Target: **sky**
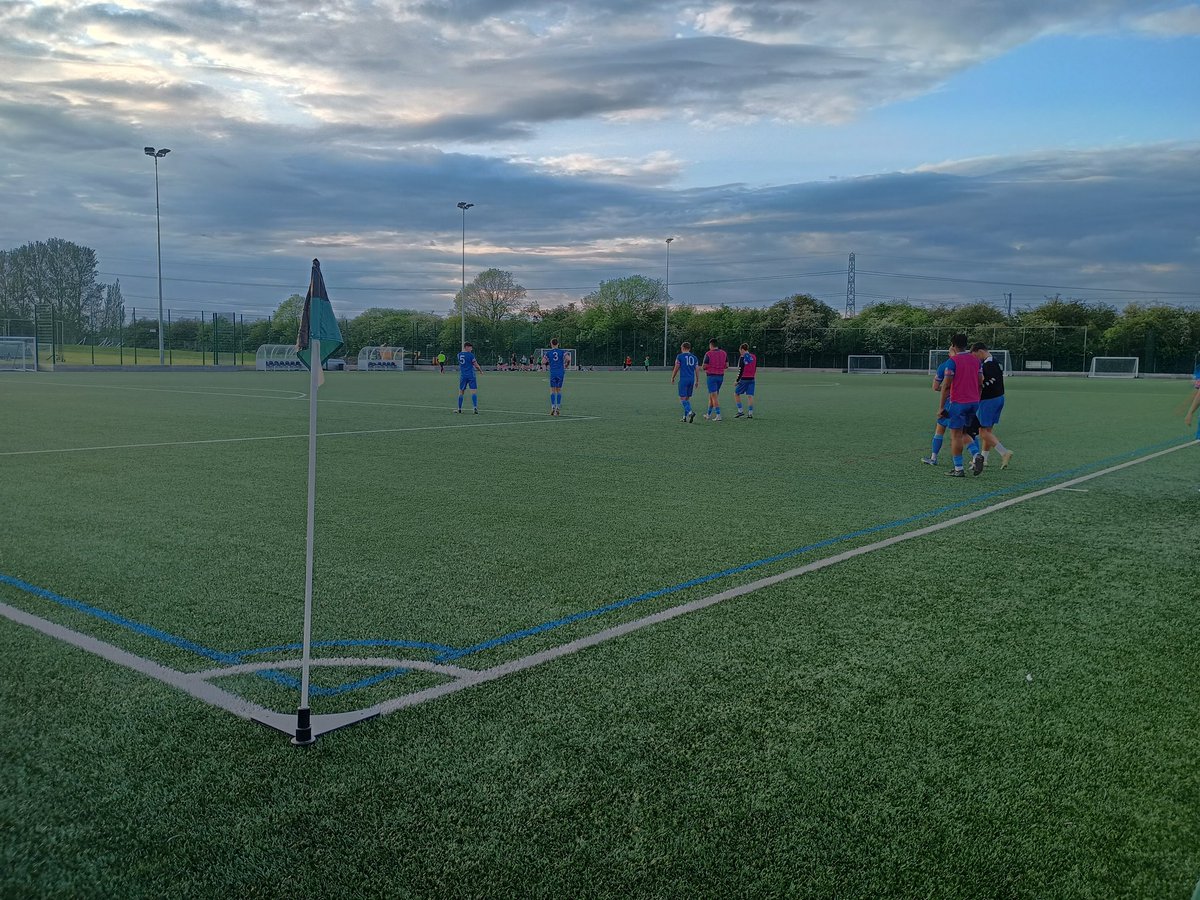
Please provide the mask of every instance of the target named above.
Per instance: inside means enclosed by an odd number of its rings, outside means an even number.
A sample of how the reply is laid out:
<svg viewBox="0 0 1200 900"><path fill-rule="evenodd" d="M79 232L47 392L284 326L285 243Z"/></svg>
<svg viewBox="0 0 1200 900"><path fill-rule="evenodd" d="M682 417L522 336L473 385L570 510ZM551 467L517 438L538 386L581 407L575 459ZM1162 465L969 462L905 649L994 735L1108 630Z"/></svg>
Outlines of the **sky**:
<svg viewBox="0 0 1200 900"><path fill-rule="evenodd" d="M1023 310L1055 295L1114 305L1162 302L1200 307L1200 3L1120 0L621 0L339 0L178 0L97 3L0 1L0 250L57 236L96 249L103 282L120 281L127 307L157 306L154 164L142 147L171 148L158 164L164 304L174 310L269 314L288 294L305 292L312 257L319 257L336 311L349 317L371 306L448 312L464 277L492 267L510 271L542 308L579 300L603 281L637 274L667 280L675 304L763 306L796 293L811 293L838 309L846 307L848 259L854 253L857 309L896 298L932 305L984 301Z"/></svg>

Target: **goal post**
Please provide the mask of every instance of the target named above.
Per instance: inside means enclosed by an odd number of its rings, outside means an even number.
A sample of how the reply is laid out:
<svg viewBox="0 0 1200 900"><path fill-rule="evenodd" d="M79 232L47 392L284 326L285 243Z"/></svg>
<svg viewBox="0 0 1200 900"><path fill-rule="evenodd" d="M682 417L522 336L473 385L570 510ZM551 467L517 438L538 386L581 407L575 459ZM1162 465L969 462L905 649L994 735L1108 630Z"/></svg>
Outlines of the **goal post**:
<svg viewBox="0 0 1200 900"><path fill-rule="evenodd" d="M929 349L928 374L935 375L939 366L949 358L949 351L945 349ZM999 349L988 349L991 356L1001 365L1003 373L1007 376L1012 374L1010 351Z"/></svg>
<svg viewBox="0 0 1200 900"><path fill-rule="evenodd" d="M847 374L885 374L887 369L885 357L881 355L851 355L847 356Z"/></svg>
<svg viewBox="0 0 1200 900"><path fill-rule="evenodd" d="M371 346L360 349L357 359L357 371L405 371L405 352L403 347L391 346Z"/></svg>
<svg viewBox="0 0 1200 900"><path fill-rule="evenodd" d="M37 368L35 339L31 337L0 337L0 371L13 371L36 372Z"/></svg>
<svg viewBox="0 0 1200 900"><path fill-rule="evenodd" d="M1129 378L1137 378L1139 373L1139 357L1094 357L1091 362L1088 374L1091 377Z"/></svg>

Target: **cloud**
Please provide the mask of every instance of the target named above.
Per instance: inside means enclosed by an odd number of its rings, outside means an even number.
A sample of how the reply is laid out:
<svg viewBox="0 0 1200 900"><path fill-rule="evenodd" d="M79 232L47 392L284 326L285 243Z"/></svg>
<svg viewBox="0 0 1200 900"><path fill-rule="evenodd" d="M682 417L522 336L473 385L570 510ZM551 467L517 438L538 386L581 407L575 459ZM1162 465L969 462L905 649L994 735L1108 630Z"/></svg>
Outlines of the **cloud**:
<svg viewBox="0 0 1200 900"><path fill-rule="evenodd" d="M1168 37L1195 36L1200 35L1200 5L1193 4L1164 10L1133 18L1134 26L1145 33L1157 36Z"/></svg>

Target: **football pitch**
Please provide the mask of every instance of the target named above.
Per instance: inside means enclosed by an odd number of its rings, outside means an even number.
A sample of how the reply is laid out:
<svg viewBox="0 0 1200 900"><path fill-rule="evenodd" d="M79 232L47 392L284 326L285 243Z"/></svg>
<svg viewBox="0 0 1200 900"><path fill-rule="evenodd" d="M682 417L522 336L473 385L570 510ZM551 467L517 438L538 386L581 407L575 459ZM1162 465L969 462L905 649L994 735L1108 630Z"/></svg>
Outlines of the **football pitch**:
<svg viewBox="0 0 1200 900"><path fill-rule="evenodd" d="M1199 592L1200 447L1182 427L1188 382L1012 377L999 434L1015 456L961 480L925 465L936 402L927 377L761 372L754 420L736 419L728 378L720 421L686 423L665 372L568 373L561 418L550 418L544 373L483 373L479 414L455 414L456 374L330 373L320 394L311 706L317 715L371 708L381 715L299 749L244 717L245 708L295 712L303 606L308 405L306 373L64 373L0 377L0 479L6 516L0 555L0 896L795 897L1187 897L1200 877Z"/></svg>

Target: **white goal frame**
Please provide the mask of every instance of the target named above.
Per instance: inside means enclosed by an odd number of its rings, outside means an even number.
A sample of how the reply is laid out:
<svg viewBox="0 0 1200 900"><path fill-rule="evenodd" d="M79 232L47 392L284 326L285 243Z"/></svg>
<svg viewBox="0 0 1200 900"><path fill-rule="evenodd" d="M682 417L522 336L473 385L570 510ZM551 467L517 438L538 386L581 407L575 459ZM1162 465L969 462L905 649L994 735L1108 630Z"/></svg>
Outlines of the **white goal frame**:
<svg viewBox="0 0 1200 900"><path fill-rule="evenodd" d="M847 363L846 370L848 374L886 374L888 370L886 360L883 355L873 354L852 354L847 356ZM856 366L855 360L878 360L878 366Z"/></svg>
<svg viewBox="0 0 1200 900"><path fill-rule="evenodd" d="M381 345L364 347L360 349L357 359L357 371L382 371L403 372L405 368L405 352L403 347Z"/></svg>
<svg viewBox="0 0 1200 900"><path fill-rule="evenodd" d="M1139 357L1093 357L1088 372L1088 377L1127 378L1138 378L1140 361ZM1131 369L1108 371L1098 371L1097 362L1106 363L1116 362L1127 363L1132 363Z"/></svg>
<svg viewBox="0 0 1200 900"><path fill-rule="evenodd" d="M35 337L0 337L0 371L14 371L37 372L36 345Z"/></svg>
<svg viewBox="0 0 1200 900"><path fill-rule="evenodd" d="M945 349L929 349L928 375L935 375L939 366L950 356L949 351ZM989 348L989 352L994 359L999 362L1006 377L1012 374L1011 356L1008 350Z"/></svg>

